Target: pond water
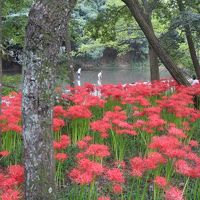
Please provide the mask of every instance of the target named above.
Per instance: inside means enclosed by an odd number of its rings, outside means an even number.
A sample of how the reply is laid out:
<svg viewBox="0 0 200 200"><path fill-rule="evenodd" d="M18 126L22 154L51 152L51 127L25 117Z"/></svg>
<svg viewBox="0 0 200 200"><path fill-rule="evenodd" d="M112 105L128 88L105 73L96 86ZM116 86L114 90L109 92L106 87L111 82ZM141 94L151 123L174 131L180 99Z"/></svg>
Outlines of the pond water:
<svg viewBox="0 0 200 200"><path fill-rule="evenodd" d="M82 85L86 82L88 82L94 84L114 84L123 83L121 84L129 83L145 81L149 81L150 79L150 69L145 66L138 69L139 68L132 68L128 67L128 68L113 67L109 68L107 67L105 68L89 70L85 71L81 71L81 73L80 80L77 73L75 75L76 83L74 84L78 85ZM171 77L167 70L164 68L160 68L160 77L163 78L169 78ZM102 69L102 79L100 83L98 80L98 74Z"/></svg>

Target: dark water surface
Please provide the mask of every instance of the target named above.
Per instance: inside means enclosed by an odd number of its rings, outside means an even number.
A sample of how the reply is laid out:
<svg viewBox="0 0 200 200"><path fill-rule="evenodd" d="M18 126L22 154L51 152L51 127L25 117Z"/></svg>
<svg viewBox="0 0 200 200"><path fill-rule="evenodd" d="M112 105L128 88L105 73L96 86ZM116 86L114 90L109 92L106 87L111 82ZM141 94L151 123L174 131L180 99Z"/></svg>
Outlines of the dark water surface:
<svg viewBox="0 0 200 200"><path fill-rule="evenodd" d="M107 68L102 68L102 78L101 84L114 84L123 83L121 84L129 83L145 81L149 81L150 79L150 70L145 66L139 69L137 67L136 69L130 68L121 68L117 67ZM76 85L82 85L86 82L88 82L94 84L98 84L98 74L101 70L91 70L87 71L83 71L82 70L81 75L79 80L77 74L75 74L76 80ZM163 78L169 78L171 77L167 70L165 68L161 68L163 69L160 69L160 77Z"/></svg>

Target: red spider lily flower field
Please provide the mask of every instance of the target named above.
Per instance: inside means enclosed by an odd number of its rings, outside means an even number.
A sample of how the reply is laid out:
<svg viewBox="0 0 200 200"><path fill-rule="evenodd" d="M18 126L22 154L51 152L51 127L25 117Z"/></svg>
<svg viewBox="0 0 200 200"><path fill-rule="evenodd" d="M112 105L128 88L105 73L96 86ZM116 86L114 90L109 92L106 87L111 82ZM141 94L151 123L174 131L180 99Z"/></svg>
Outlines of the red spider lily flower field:
<svg viewBox="0 0 200 200"><path fill-rule="evenodd" d="M200 95L200 84L189 87L177 85L172 81L162 81L146 84L140 83L132 85L103 85L98 87L88 84L71 88L72 93L66 94L58 93L59 98L54 108L54 118L53 122L54 138L53 145L56 163L56 181L59 193L57 199L84 200L180 200L200 200L200 156L199 152L200 130L200 110L194 108L194 95ZM21 119L21 93L13 93L8 96L3 97L2 112L0 116L0 126L2 130L0 152L0 200L14 200L23 199L23 184L24 180L22 128ZM93 95L98 92L98 96Z"/></svg>

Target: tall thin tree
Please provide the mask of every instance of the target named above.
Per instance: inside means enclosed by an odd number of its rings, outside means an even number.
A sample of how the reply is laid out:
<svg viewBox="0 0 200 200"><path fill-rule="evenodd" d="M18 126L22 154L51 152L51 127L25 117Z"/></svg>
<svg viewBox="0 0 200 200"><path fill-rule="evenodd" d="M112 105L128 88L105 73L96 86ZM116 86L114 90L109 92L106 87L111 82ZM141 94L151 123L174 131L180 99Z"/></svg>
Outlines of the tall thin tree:
<svg viewBox="0 0 200 200"><path fill-rule="evenodd" d="M150 79L151 81L158 80L160 79L159 68L159 61L157 56L151 45L149 45L149 54L150 72ZM152 30L154 33L154 30L152 22L152 13L156 6L156 4L160 1L158 0L151 1L145 0L143 0L144 14L145 14L146 22L147 22L149 26Z"/></svg>
<svg viewBox="0 0 200 200"><path fill-rule="evenodd" d="M152 47L159 58L168 70L174 79L180 84L186 85L190 85L190 84L184 76L180 69L178 68L166 51L161 45L158 39L155 35L151 28L146 21L144 14L139 4L138 0L122 0L127 6L131 12L141 29L145 35L149 43Z"/></svg>
<svg viewBox="0 0 200 200"><path fill-rule="evenodd" d="M2 26L3 22L2 18L3 14L2 9L3 11L2 7L3 9L3 0L0 0L0 6L1 4L0 9L0 115L2 111L2 105L1 107L2 103L2 63L3 47L2 34L3 30L2 32L3 24ZM0 140L1 138L1 127L0 129Z"/></svg>
<svg viewBox="0 0 200 200"><path fill-rule="evenodd" d="M69 13L68 0L36 0L31 9L29 15L28 24L26 29L24 53L24 68L23 91L22 105L23 121L24 158L25 164L25 198L29 200L52 200L56 199L55 190L55 176L54 154L52 144L52 119L53 94L55 83L55 70L59 61L59 54L62 43L65 39L66 27L66 22Z"/></svg>
<svg viewBox="0 0 200 200"><path fill-rule="evenodd" d="M67 59L67 63L68 75L70 83L70 86L73 87L75 86L75 82L74 67L72 52L71 39L70 25L69 27L71 15L68 15L66 27L67 27L66 32L65 44L66 44L65 46ZM77 1L78 0L71 0L70 2L69 0L69 4L68 6L70 9L71 10L73 9Z"/></svg>
<svg viewBox="0 0 200 200"><path fill-rule="evenodd" d="M197 54L193 40L192 35L191 29L189 24L184 24L184 27L187 41L189 49L190 54L193 64L196 74L198 78L199 80L200 78L200 66L199 61L197 55ZM182 0L177 0L177 3L179 8L180 14L183 14L185 11L185 6Z"/></svg>

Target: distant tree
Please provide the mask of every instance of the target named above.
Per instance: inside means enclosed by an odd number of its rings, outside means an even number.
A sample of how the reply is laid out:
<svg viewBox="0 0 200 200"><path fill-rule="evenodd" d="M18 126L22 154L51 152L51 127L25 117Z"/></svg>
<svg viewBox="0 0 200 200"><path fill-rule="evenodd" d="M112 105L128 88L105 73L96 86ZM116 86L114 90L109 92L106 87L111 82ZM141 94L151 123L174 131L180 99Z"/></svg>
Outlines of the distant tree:
<svg viewBox="0 0 200 200"><path fill-rule="evenodd" d="M16 45L23 46L24 37L26 22L27 24L28 14L29 10L33 0L15 0L17 1L9 0L5 0L7 1L2 1L4 2L4 6L2 10L3 16L3 44L4 44L6 48L8 44L11 45Z"/></svg>
<svg viewBox="0 0 200 200"><path fill-rule="evenodd" d="M123 1L127 6L130 10L135 19L144 33L149 43L152 47L159 58L168 70L174 79L180 84L186 85L190 85L189 83L181 71L172 60L171 58L163 47L161 46L159 41L152 30L152 29L148 24L144 16L144 14L137 0L123 0Z"/></svg>
<svg viewBox="0 0 200 200"><path fill-rule="evenodd" d="M65 45L67 60L68 75L71 88L75 86L75 82L74 67L73 59L72 54L71 36L71 32L69 24L70 24L71 15L68 15L68 17L66 21L67 22L66 25L66 30ZM73 9L77 1L78 0L73 0L73 1L71 0L69 3L70 12Z"/></svg>
<svg viewBox="0 0 200 200"><path fill-rule="evenodd" d="M52 108L54 101L53 93L55 84L55 69L59 62L60 47L65 39L66 29L66 21L70 12L70 8L67 6L70 1L64 0L36 0L31 9L29 14L28 23L25 36L24 57L24 67L23 94L22 103L23 125L24 156L25 170L25 198L29 200L55 200L55 176L54 154L52 144Z"/></svg>
<svg viewBox="0 0 200 200"><path fill-rule="evenodd" d="M191 29L189 24L184 24L183 26L185 30L186 37L189 49L190 54L193 64L196 74L198 79L200 79L200 66L199 61L197 55L197 54L193 40L192 35ZM185 6L182 0L177 0L178 7L180 12L180 14L185 14L183 13L187 10L185 10Z"/></svg>
<svg viewBox="0 0 200 200"><path fill-rule="evenodd" d="M151 81L158 80L160 79L159 68L159 63L158 58L156 54L151 45L149 45L149 54L150 72L150 77ZM152 0L154 1L146 0L142 0L144 9L144 15L149 26L152 30L153 33L154 31L154 30L152 22L152 14L153 10L156 8L156 4L160 1L158 0Z"/></svg>
<svg viewBox="0 0 200 200"><path fill-rule="evenodd" d="M0 9L0 115L2 110L1 104L2 106L2 57L3 51L2 36L2 12L3 4L3 0L0 0L0 6L1 4ZM1 127L0 129L0 143L1 141Z"/></svg>

